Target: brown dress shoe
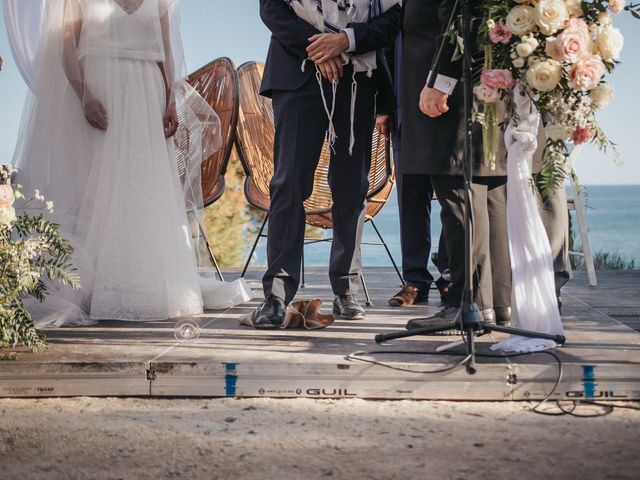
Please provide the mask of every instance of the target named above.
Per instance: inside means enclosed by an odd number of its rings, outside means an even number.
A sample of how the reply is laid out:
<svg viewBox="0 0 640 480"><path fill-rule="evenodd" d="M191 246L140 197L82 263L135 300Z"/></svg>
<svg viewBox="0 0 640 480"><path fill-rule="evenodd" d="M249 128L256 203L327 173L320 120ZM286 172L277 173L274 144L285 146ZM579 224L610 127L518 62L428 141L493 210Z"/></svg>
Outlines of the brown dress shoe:
<svg viewBox="0 0 640 480"><path fill-rule="evenodd" d="M405 285L401 290L388 301L388 305L395 307L406 307L414 304L426 302L428 299L428 293L424 293L417 287L413 285Z"/></svg>

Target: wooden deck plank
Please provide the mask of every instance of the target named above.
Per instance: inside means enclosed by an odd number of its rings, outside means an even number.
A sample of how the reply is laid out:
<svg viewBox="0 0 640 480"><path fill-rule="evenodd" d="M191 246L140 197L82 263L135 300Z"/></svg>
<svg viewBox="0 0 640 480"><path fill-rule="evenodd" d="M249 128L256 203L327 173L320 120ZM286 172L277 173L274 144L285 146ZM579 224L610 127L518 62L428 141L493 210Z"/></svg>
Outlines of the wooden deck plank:
<svg viewBox="0 0 640 480"><path fill-rule="evenodd" d="M259 331L239 326L238 318L259 303L258 299L236 308L220 312L209 312L196 319L201 331L197 339L178 343L174 336L175 321L157 322L103 322L95 327L47 330L51 348L43 354L32 354L20 349L0 352L0 392L0 396L130 395L175 396L355 396L363 398L405 398L505 400L539 398L549 392L557 377L558 369L552 357L539 354L515 359L479 358L479 374L470 377L461 369L441 374L406 373L346 360L345 355L357 351L405 350L415 353L408 355L375 355L376 359L414 370L431 370L460 360L458 356L433 355L435 347L456 337L414 337L378 347L373 340L376 333L403 329L408 318L428 315L439 310L434 303L405 309L394 309L386 305L386 300L400 285L392 269L367 269L367 283L374 301L366 320L353 322L338 320L328 329L317 331ZM599 287L589 288L583 274L578 276L565 288L563 316L568 344L555 352L564 362L565 377L558 394L563 398L594 388L595 393L640 399L640 335L606 313L622 307L640 318L640 272L598 272ZM299 292L301 298L322 298L329 313L332 299L324 269L307 270L307 286ZM492 335L479 338L479 352L488 353L490 344L504 337ZM251 271L248 279L259 293L259 271ZM238 273L232 270L227 276L231 278Z"/></svg>

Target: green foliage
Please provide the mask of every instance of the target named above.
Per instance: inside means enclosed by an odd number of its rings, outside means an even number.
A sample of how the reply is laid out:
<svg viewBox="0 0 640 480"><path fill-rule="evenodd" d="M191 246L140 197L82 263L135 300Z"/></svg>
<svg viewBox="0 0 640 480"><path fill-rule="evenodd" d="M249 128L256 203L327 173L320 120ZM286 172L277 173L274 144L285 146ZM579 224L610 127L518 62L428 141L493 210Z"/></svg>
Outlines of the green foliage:
<svg viewBox="0 0 640 480"><path fill-rule="evenodd" d="M597 251L593 256L595 270L632 270L638 267L635 260L629 260L623 257L619 254L615 252ZM575 256L571 258L572 268L575 270L584 270L586 269L584 257L580 256Z"/></svg>
<svg viewBox="0 0 640 480"><path fill-rule="evenodd" d="M48 279L76 289L80 288L80 280L77 272L72 265L73 247L61 237L60 226L46 219L43 213L32 215L29 211L40 211L52 208L38 192L22 206L24 213L16 217L12 199L7 207L0 208L0 349L22 343L32 351L42 351L47 347L44 335L36 329L31 315L24 307L23 300L27 295L41 301L45 301L47 294L47 286L44 280ZM15 192L15 198L23 198L19 188L9 185L10 174L13 170L9 167L0 166L1 186L5 195L9 192ZM34 203L47 206L33 206Z"/></svg>

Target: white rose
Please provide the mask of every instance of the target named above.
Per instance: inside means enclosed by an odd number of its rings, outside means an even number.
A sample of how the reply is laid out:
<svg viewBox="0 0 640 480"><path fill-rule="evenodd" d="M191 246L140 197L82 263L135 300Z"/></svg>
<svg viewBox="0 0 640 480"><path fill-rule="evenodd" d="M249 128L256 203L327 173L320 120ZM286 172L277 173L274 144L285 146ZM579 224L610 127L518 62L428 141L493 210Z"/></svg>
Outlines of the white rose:
<svg viewBox="0 0 640 480"><path fill-rule="evenodd" d="M548 59L542 61L538 61L532 64L527 71L526 76L527 81L531 87L540 91L545 92L554 90L560 81L562 73L562 67L560 63L554 60Z"/></svg>
<svg viewBox="0 0 640 480"><path fill-rule="evenodd" d="M3 227L11 228L12 225L17 219L14 207L9 207L7 208L0 208L0 226L5 226Z"/></svg>
<svg viewBox="0 0 640 480"><path fill-rule="evenodd" d="M546 136L551 140L558 141L566 141L570 139L572 135L574 129L569 126L558 124L550 124L544 127Z"/></svg>
<svg viewBox="0 0 640 480"><path fill-rule="evenodd" d="M512 62L513 66L517 68L523 68L525 64L525 59L521 57L517 57L512 60Z"/></svg>
<svg viewBox="0 0 640 480"><path fill-rule="evenodd" d="M551 35L563 27L569 16L569 12L566 4L561 0L542 0L535 6L535 22L540 29L540 31L546 35Z"/></svg>
<svg viewBox="0 0 640 480"><path fill-rule="evenodd" d="M535 49L535 47L529 42L525 42L518 44L516 47L516 52L519 57L521 57L525 58L532 54Z"/></svg>
<svg viewBox="0 0 640 480"><path fill-rule="evenodd" d="M519 5L510 10L506 18L506 26L514 35L522 36L534 30L535 26L535 11L533 7L523 5Z"/></svg>
<svg viewBox="0 0 640 480"><path fill-rule="evenodd" d="M533 35L529 35L523 39L527 44L531 45L531 47L535 50L539 45L539 43L537 39Z"/></svg>
<svg viewBox="0 0 640 480"><path fill-rule="evenodd" d="M612 24L612 19L610 15L606 12L602 12L598 14L598 20L600 24L601 27L605 27L608 26Z"/></svg>
<svg viewBox="0 0 640 480"><path fill-rule="evenodd" d="M583 0L564 0L570 15L574 17L583 17L582 1Z"/></svg>
<svg viewBox="0 0 640 480"><path fill-rule="evenodd" d="M593 108L597 110L604 108L613 100L614 94L613 90L608 83L602 83L588 93L591 99Z"/></svg>
<svg viewBox="0 0 640 480"><path fill-rule="evenodd" d="M620 30L611 26L603 29L598 36L596 42L597 47L600 54L605 61L619 60L621 52L624 42L624 38Z"/></svg>

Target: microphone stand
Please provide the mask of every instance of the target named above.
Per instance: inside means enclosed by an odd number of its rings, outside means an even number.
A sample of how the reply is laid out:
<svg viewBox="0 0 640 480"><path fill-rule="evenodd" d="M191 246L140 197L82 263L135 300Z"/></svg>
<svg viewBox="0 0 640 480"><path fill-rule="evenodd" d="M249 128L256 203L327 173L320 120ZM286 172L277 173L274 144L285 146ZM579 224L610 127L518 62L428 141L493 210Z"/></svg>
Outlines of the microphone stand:
<svg viewBox="0 0 640 480"><path fill-rule="evenodd" d="M499 332L526 337L552 340L562 346L566 340L564 336L547 334L486 323L475 300L473 275L475 270L475 264L473 252L473 218L472 214L473 198L472 194L473 172L473 137L472 133L473 121L473 83L471 46L472 0L456 0L446 31L449 31L460 11L462 23L463 57L463 72L462 79L464 94L465 134L463 152L463 173L465 206L464 211L465 239L465 283L459 320L446 325L430 326L393 333L376 335L375 339L376 343L382 343L390 340L430 334L456 329L464 334L466 350L469 360L466 364L466 373L475 374L477 370L476 365L475 344L476 332L480 335L492 332ZM436 80L446 38L443 38L435 57L432 69L427 82L428 87L433 88Z"/></svg>

